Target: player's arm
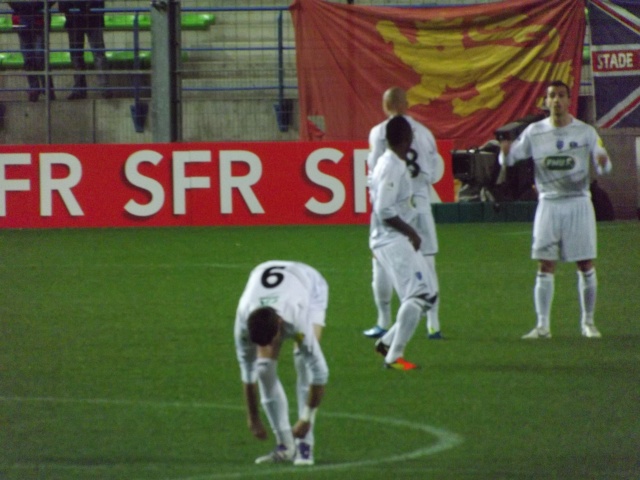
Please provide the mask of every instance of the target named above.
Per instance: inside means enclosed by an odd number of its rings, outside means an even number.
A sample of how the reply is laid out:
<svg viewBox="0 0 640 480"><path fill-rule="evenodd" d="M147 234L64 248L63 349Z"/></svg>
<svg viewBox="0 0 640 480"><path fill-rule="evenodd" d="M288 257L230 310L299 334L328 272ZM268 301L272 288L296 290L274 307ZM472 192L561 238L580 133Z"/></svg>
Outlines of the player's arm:
<svg viewBox="0 0 640 480"><path fill-rule="evenodd" d="M415 147L418 157L418 163L420 167L420 174L422 179L429 185L436 183L441 178L438 178L439 169L439 163L443 162L442 158L439 154L435 139L431 133L427 130L422 129L414 138Z"/></svg>
<svg viewBox="0 0 640 480"><path fill-rule="evenodd" d="M399 231L406 236L407 236L416 251L419 250L421 243L421 239L415 230L409 224L402 220L399 216L389 218L385 218L384 222L393 228Z"/></svg>
<svg viewBox="0 0 640 480"><path fill-rule="evenodd" d="M292 430L294 437L299 438L304 438L310 429L315 420L316 413L319 406L324 395L325 390L325 386L312 384L310 387L308 399L301 416L293 427Z"/></svg>
<svg viewBox="0 0 640 480"><path fill-rule="evenodd" d="M240 367L241 378L243 385L243 394L245 401L247 417L247 424L252 434L257 438L262 440L267 438L267 432L262 422L259 414L258 395L258 390L256 380L255 364L256 358L256 347L248 340L248 332L242 327L246 324L244 320L245 316L240 307L236 314L236 318L234 328L234 339L237 359Z"/></svg>
<svg viewBox="0 0 640 480"><path fill-rule="evenodd" d="M499 163L503 166L512 166L516 163L527 159L533 156L531 145L529 138L529 133L532 125L530 125L514 140L502 139L500 143Z"/></svg>
<svg viewBox="0 0 640 480"><path fill-rule="evenodd" d="M247 412L247 423L250 430L254 437L263 440L267 438L267 431L264 426L259 413L258 396L258 389L256 383L243 383L245 401Z"/></svg>
<svg viewBox="0 0 640 480"><path fill-rule="evenodd" d="M325 386L328 380L329 372L325 357L315 336L311 338L305 339L306 343L300 345L300 353L302 354L311 374L309 393L307 399L306 404L300 417L292 429L294 437L299 438L304 438L315 421L316 414L325 392Z"/></svg>
<svg viewBox="0 0 640 480"><path fill-rule="evenodd" d="M596 139L594 143L594 147L592 149L594 162L596 169L598 175L608 174L612 169L612 165L608 153L604 147L604 143L596 132Z"/></svg>

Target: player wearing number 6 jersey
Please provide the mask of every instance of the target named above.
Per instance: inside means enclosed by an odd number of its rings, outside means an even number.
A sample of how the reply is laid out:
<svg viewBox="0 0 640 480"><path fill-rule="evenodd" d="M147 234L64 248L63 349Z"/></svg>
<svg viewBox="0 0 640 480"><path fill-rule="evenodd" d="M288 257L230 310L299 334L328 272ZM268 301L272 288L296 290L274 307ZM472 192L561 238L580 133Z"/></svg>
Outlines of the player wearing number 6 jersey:
<svg viewBox="0 0 640 480"><path fill-rule="evenodd" d="M518 161L533 157L535 182L539 195L539 203L535 215L533 231L532 258L539 261L539 268L534 289L534 300L537 316L537 325L524 339L549 338L551 305L554 293L554 273L557 260L576 262L578 269L578 286L581 311L581 327L582 335L589 338L597 338L601 336L594 323L594 315L597 285L594 263L596 256L596 223L594 210L590 197L590 163L599 175L611 171L611 162L595 129L571 116L568 109L570 102L568 85L556 80L548 86L545 101L551 114L549 118L529 125L513 143L506 140L501 142L500 164L511 165Z"/></svg>
<svg viewBox="0 0 640 480"><path fill-rule="evenodd" d="M319 344L328 302L328 286L321 274L310 266L298 262L273 260L260 264L252 270L237 309L234 333L237 356L240 367L247 410L248 426L254 436L262 441L268 437L259 415L257 400L258 389L263 408L276 438L276 448L270 453L257 459L255 463L272 463L293 461L295 465L313 465L314 429L316 411L322 399L329 372L325 358ZM292 428L289 418L288 401L277 373L278 358L281 346L286 338L294 341L294 362L297 375L296 387L299 419Z"/></svg>

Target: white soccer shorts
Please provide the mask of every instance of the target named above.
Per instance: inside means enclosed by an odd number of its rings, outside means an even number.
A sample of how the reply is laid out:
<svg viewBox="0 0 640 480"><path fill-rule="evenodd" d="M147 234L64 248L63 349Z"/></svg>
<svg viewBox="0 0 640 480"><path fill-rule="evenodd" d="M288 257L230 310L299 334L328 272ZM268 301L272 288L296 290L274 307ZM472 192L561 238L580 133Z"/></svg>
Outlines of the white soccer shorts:
<svg viewBox="0 0 640 480"><path fill-rule="evenodd" d="M430 279L429 268L425 259L421 253L415 250L407 238L403 237L399 237L388 244L374 249L373 254L390 276L398 297L403 301L411 297L422 295L432 296L437 292Z"/></svg>
<svg viewBox="0 0 640 480"><path fill-rule="evenodd" d="M536 260L541 260L573 262L584 260L596 259L597 253L597 242L595 213L590 197L572 197L554 200L542 199L538 204L534 220L532 251L531 257Z"/></svg>

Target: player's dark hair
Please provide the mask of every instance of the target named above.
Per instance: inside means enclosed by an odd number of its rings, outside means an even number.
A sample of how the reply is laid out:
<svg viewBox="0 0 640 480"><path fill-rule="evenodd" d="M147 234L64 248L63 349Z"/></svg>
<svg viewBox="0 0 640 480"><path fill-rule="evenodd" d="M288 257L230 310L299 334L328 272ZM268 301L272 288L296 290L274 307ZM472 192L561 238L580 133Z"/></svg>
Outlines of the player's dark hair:
<svg viewBox="0 0 640 480"><path fill-rule="evenodd" d="M550 87L563 87L566 89L568 97L569 96L571 96L571 92L570 88L567 84L562 81L558 80L552 82L547 86Z"/></svg>
<svg viewBox="0 0 640 480"><path fill-rule="evenodd" d="M261 346L265 346L271 343L278 332L279 326L279 317L276 311L270 307L260 307L251 312L248 318L248 326L250 341Z"/></svg>
<svg viewBox="0 0 640 480"><path fill-rule="evenodd" d="M401 115L398 115L391 118L386 125L386 139L389 145L389 146L396 147L405 141L412 139L412 131L411 126L407 120Z"/></svg>

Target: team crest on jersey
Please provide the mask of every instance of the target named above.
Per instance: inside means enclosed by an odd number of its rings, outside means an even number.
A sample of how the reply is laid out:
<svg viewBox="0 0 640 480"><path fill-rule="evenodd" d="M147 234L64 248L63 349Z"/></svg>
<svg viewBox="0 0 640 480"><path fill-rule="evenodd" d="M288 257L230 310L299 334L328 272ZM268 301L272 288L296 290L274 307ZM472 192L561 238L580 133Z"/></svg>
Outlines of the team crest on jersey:
<svg viewBox="0 0 640 480"><path fill-rule="evenodd" d="M562 150L564 146L564 141L562 139L558 139L556 143L557 150Z"/></svg>
<svg viewBox="0 0 640 480"><path fill-rule="evenodd" d="M260 297L260 305L263 306L269 306L275 304L278 300L278 296L269 296L265 297Z"/></svg>
<svg viewBox="0 0 640 480"><path fill-rule="evenodd" d="M558 155L554 156L550 156L545 158L544 163L545 167L550 170L570 170L574 168L576 163L575 159L573 157L564 155Z"/></svg>
<svg viewBox="0 0 640 480"><path fill-rule="evenodd" d="M422 272L418 271L417 273L416 271L416 277L418 280L422 280L423 279Z"/></svg>

